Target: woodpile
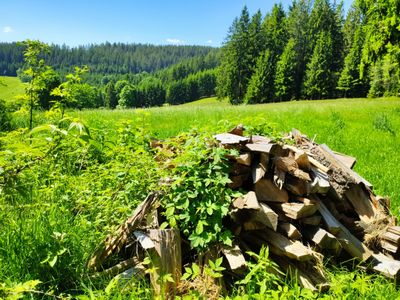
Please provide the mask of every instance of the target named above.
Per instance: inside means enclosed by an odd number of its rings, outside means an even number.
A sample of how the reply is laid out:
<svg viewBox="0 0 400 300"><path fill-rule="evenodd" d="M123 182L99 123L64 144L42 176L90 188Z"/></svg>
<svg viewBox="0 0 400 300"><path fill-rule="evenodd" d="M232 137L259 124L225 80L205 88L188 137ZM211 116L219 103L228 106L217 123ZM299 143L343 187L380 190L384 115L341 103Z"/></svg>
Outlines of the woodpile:
<svg viewBox="0 0 400 300"><path fill-rule="evenodd" d="M367 270L379 273L396 280L400 273L400 226L396 226L396 220L389 212L390 200L374 194L372 185L353 170L356 158L333 151L326 144L318 145L295 129L278 142L263 136L246 136L241 124L229 133L218 134L214 137L223 147L237 150L240 155L229 157L231 167L229 188L241 190L244 195L233 200L228 218L224 224L231 230L235 237L233 246L219 248L224 257L230 276L244 276L246 268L246 250L257 252L262 246L268 246L271 258L286 272L296 276L301 286L314 290L324 291L330 287L325 273L323 260L328 257L332 263L340 263L354 259L361 266ZM177 230L159 228L160 209L157 205L158 193L152 193L137 209L131 218L99 248L88 264L90 269L113 274L129 269L131 274L144 274L143 258L146 254L137 250L138 247L157 260L160 268L150 276L157 293L173 295L180 278L182 257L190 251ZM129 253L129 263L118 269L114 266L107 266L107 257L122 252ZM162 273L171 273L175 283L163 286L158 283L157 278Z"/></svg>

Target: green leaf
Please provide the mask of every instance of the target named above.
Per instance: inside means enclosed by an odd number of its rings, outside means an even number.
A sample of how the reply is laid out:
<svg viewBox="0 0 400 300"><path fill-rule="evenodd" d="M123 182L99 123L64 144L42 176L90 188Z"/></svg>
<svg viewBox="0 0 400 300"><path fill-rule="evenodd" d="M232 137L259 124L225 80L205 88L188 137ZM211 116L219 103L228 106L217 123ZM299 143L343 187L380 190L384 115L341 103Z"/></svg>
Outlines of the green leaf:
<svg viewBox="0 0 400 300"><path fill-rule="evenodd" d="M199 221L196 227L195 231L197 235L200 235L203 231L203 222L201 221Z"/></svg>

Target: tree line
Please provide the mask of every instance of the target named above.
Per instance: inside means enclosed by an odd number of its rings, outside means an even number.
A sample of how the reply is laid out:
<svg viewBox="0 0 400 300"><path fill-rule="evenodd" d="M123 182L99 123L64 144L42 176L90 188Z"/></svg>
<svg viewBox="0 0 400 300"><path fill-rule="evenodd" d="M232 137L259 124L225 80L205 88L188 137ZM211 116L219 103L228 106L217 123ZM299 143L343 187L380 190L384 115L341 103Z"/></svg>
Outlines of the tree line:
<svg viewBox="0 0 400 300"><path fill-rule="evenodd" d="M321 99L343 97L356 97L393 95L398 96L400 89L400 77L398 64L400 60L400 20L397 15L400 10L400 3L395 0L356 0L344 18L343 3L332 3L328 0L294 0L286 12L280 4L275 4L270 12L263 17L260 11L251 16L245 6L240 16L234 20L221 51L221 62L217 74L217 93L220 98L227 96L232 103L259 103L300 99Z"/></svg>

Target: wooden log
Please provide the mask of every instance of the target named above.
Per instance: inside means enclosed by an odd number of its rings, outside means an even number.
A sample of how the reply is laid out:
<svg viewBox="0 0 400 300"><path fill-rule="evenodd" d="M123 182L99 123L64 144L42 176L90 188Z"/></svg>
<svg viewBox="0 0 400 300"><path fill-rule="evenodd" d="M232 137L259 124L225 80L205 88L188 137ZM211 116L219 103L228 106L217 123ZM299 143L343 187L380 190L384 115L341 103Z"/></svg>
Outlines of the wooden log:
<svg viewBox="0 0 400 300"><path fill-rule="evenodd" d="M392 278L396 280L399 278L400 270L400 261L389 258L383 254L379 253L380 254L374 254L373 256L372 265L372 269L377 272L387 277Z"/></svg>
<svg viewBox="0 0 400 300"><path fill-rule="evenodd" d="M221 133L223 134L218 134L213 137L221 143L221 144L228 145L238 144L243 143L248 141L248 138L234 134L228 133Z"/></svg>
<svg viewBox="0 0 400 300"><path fill-rule="evenodd" d="M228 187L232 189L236 189L242 187L243 183L249 178L249 174L240 174L242 175L238 175L230 176L231 183L228 183Z"/></svg>
<svg viewBox="0 0 400 300"><path fill-rule="evenodd" d="M303 170L310 170L311 166L308 155L304 152L295 152L294 158L296 162L297 163L299 168Z"/></svg>
<svg viewBox="0 0 400 300"><path fill-rule="evenodd" d="M133 234L142 247L142 248L146 250L153 249L155 248L155 245L149 236L148 236L144 233L140 231L134 231Z"/></svg>
<svg viewBox="0 0 400 300"><path fill-rule="evenodd" d="M242 273L246 266L246 261L238 245L234 245L233 247L225 247L221 250L227 260L230 268L234 273Z"/></svg>
<svg viewBox="0 0 400 300"><path fill-rule="evenodd" d="M104 270L100 272L95 273L90 277L94 279L102 277L112 277L120 273L133 267L135 267L139 270L142 270L143 274L142 274L144 277L144 268L140 261L137 257L133 257L121 262L114 266L110 268Z"/></svg>
<svg viewBox="0 0 400 300"><path fill-rule="evenodd" d="M286 190L280 189L270 180L268 179L260 179L255 185L255 190L257 197L258 200L262 202L288 202L289 198L289 196Z"/></svg>
<svg viewBox="0 0 400 300"><path fill-rule="evenodd" d="M396 245L400 245L400 235L398 235L392 232L388 231L382 234L381 238L393 243Z"/></svg>
<svg viewBox="0 0 400 300"><path fill-rule="evenodd" d="M383 249L389 252L394 254L398 252L399 249L397 245L389 241L381 240L380 242L382 249Z"/></svg>
<svg viewBox="0 0 400 300"><path fill-rule="evenodd" d="M367 224L373 221L377 214L377 210L374 208L370 199L360 184L352 185L348 191L345 194L346 197L352 205L359 216L361 220Z"/></svg>
<svg viewBox="0 0 400 300"><path fill-rule="evenodd" d="M263 136L257 135L252 135L250 138L250 139L249 143L254 144L270 144L271 142L271 140Z"/></svg>
<svg viewBox="0 0 400 300"><path fill-rule="evenodd" d="M388 229L388 233L389 232L393 233L397 235L400 235L400 226L392 226L388 227L387 231Z"/></svg>
<svg viewBox="0 0 400 300"><path fill-rule="evenodd" d="M313 259L313 252L308 248L304 246L301 242L297 241L292 241L280 234L270 229L267 228L263 231L257 231L253 233L256 237L267 242L271 246L271 251L273 251L278 255L282 254L290 258L300 261L305 261Z"/></svg>
<svg viewBox="0 0 400 300"><path fill-rule="evenodd" d="M133 214L124 224L120 226L116 233L111 235L107 237L103 244L97 249L92 257L88 262L87 267L90 269L97 270L100 266L110 255L114 253L118 253L127 242L129 238L132 234L143 221L148 213L152 208L154 204L158 198L160 194L159 192L151 192L146 198L135 210Z"/></svg>
<svg viewBox="0 0 400 300"><path fill-rule="evenodd" d="M339 169L347 174L353 182L357 184L362 183L366 186L372 189L372 185L358 174L351 169L346 166L343 162L338 159L330 148L325 144L322 144L318 146L318 148L324 155L326 160L330 163L332 167Z"/></svg>
<svg viewBox="0 0 400 300"><path fill-rule="evenodd" d="M322 172L326 173L326 174L330 172L330 169L327 167L323 165L312 157L310 154L306 154L308 155L308 160L310 163L312 165L317 168ZM288 149L296 153L300 154L304 153L304 151L299 149L294 146L288 145L284 145L284 149Z"/></svg>
<svg viewBox="0 0 400 300"><path fill-rule="evenodd" d="M353 157L345 154L334 151L332 151L338 160L342 162L344 165L350 169L352 169L354 166L356 162L356 158Z"/></svg>
<svg viewBox="0 0 400 300"><path fill-rule="evenodd" d="M311 183L307 181L303 180L300 179L289 174L285 177L284 189L285 188L286 189L292 193L298 196L306 196L310 194L311 192Z"/></svg>
<svg viewBox="0 0 400 300"><path fill-rule="evenodd" d="M270 143L266 144L262 143L263 144L257 143L258 144L253 143L249 143L245 145L250 151L255 152L267 153L268 154L272 152L273 147L277 146L275 145L277 144Z"/></svg>
<svg viewBox="0 0 400 300"><path fill-rule="evenodd" d="M173 299L176 292L176 287L179 283L182 271L181 254L181 242L179 230L175 229L166 229L162 230L156 229L149 229L149 236L155 244L155 251L150 253L150 257L155 270L150 275L151 283L156 295L161 295L165 296L169 299ZM163 283L159 278L169 273L175 282L167 282Z"/></svg>
<svg viewBox="0 0 400 300"><path fill-rule="evenodd" d="M340 243L339 242L335 237L335 236L323 229L318 227L307 227L309 228L305 228L303 232L305 236L319 247L323 249L329 250L336 254L338 254L342 248Z"/></svg>
<svg viewBox="0 0 400 300"><path fill-rule="evenodd" d="M238 125L234 128L228 132L228 133L236 135L243 136L244 128L242 124L240 124Z"/></svg>
<svg viewBox="0 0 400 300"><path fill-rule="evenodd" d="M261 209L256 211L255 214L254 220L259 222L276 231L277 229L278 220L278 216L269 206L264 203L260 203L260 207Z"/></svg>
<svg viewBox="0 0 400 300"><path fill-rule="evenodd" d="M294 158L288 157L278 157L274 159L275 166L279 171L283 172L288 173L302 180L309 181L311 181L310 175L307 173L301 170L298 165Z"/></svg>
<svg viewBox="0 0 400 300"><path fill-rule="evenodd" d="M253 182L254 184L258 182L259 180L263 178L266 172L268 164L269 159L269 155L266 153L260 153L258 157L257 155L253 162L252 170L252 174Z"/></svg>
<svg viewBox="0 0 400 300"><path fill-rule="evenodd" d="M243 165L247 166L251 166L251 154L249 153L245 153L240 155L236 158L236 162Z"/></svg>
<svg viewBox="0 0 400 300"><path fill-rule="evenodd" d="M364 261L371 257L372 253L364 244L348 231L348 229L344 226L337 220L334 217L329 211L320 199L314 195L312 200L315 200L318 206L319 212L320 212L329 232L331 233L338 239L344 250L346 250L349 254L358 259Z"/></svg>
<svg viewBox="0 0 400 300"><path fill-rule="evenodd" d="M259 203L256 196L255 192L251 191L245 195L234 200L232 204L234 208L239 209L252 209L257 210L260 208Z"/></svg>
<svg viewBox="0 0 400 300"><path fill-rule="evenodd" d="M311 184L311 193L315 193L324 194L328 193L329 189L330 189L329 176L325 173L314 167L311 167L311 175L313 179L312 183Z"/></svg>
<svg viewBox="0 0 400 300"><path fill-rule="evenodd" d="M299 240L303 237L302 236L299 230L292 224L288 222L281 222L283 223L279 223L278 228L280 233L284 234L284 235L290 239L295 240Z"/></svg>
<svg viewBox="0 0 400 300"><path fill-rule="evenodd" d="M292 203L275 203L273 204L273 208L275 208L279 211L283 212L286 216L292 219L298 220L299 219L311 216L318 210L318 206L312 203L308 204L290 202Z"/></svg>

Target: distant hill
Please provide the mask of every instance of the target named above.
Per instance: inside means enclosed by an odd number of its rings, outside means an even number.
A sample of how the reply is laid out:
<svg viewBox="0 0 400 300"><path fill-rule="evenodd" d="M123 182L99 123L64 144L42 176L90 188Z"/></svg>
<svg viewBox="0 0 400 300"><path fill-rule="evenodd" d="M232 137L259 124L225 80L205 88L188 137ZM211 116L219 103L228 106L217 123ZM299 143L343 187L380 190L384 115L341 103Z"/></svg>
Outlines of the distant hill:
<svg viewBox="0 0 400 300"><path fill-rule="evenodd" d="M92 74L106 75L111 74L122 74L146 72L152 73L189 59L197 57L203 57L206 61L210 56L209 60L214 60L219 50L218 48L202 46L179 46L165 45L161 46L142 44L104 43L104 44L74 47L51 45L51 54L45 58L47 63L61 73L69 72L73 66L89 65ZM17 70L23 66L23 47L15 43L0 43L0 75L9 76L17 76Z"/></svg>

